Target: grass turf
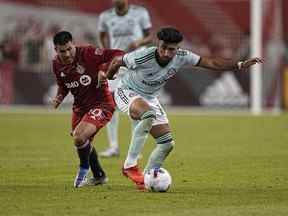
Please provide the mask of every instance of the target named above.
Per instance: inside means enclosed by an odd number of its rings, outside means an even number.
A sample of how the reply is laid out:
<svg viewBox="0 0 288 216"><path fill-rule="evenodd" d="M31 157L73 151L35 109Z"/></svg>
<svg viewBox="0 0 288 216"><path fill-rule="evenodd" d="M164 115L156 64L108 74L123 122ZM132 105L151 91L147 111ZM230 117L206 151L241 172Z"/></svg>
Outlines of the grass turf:
<svg viewBox="0 0 288 216"><path fill-rule="evenodd" d="M121 167L127 151L130 134L130 126L127 118L121 116L120 128L121 158L101 159L110 180L108 185L75 189L72 185L78 162L69 134L70 126L70 114L8 113L0 112L0 215L54 215L122 215L163 215L167 216L204 215L234 216L251 215L288 215L288 150L287 115L254 117L250 116L183 116L169 115L170 121L176 143L176 147L163 166L168 169L172 176L173 182L171 190L166 193L160 193L138 192L130 181L121 175ZM94 144L98 151L105 149L107 141L105 129L95 139ZM144 166L148 156L154 145L151 137L146 144L140 164Z"/></svg>

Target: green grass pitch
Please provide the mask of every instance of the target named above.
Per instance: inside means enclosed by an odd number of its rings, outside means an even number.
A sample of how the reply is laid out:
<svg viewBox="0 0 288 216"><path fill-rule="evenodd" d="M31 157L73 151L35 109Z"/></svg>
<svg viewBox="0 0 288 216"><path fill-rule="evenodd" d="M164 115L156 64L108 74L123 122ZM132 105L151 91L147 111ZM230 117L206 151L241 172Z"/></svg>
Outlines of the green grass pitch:
<svg viewBox="0 0 288 216"><path fill-rule="evenodd" d="M219 216L263 216L288 216L288 116L284 114L277 116L263 116L255 117L247 115L239 116L218 116L169 115L171 125L176 143L175 148L163 166L169 170L173 180L172 188L166 193L160 193L138 192L130 181L121 175L121 167L127 151L130 134L130 126L129 121L125 116L121 116L120 126L121 157L102 160L103 165L109 177L109 184L102 186L81 188L76 190L72 186L78 162L69 132L70 128L70 114L53 112L49 113L11 113L0 112L0 215L6 216L17 215L21 216L46 215L57 216L70 215L123 216L134 215L150 216L154 215L165 216L175 215L188 216ZM93 143L99 151L105 149L107 140L105 130L102 130ZM154 145L153 141L150 137L145 146L140 164L144 166L149 153Z"/></svg>

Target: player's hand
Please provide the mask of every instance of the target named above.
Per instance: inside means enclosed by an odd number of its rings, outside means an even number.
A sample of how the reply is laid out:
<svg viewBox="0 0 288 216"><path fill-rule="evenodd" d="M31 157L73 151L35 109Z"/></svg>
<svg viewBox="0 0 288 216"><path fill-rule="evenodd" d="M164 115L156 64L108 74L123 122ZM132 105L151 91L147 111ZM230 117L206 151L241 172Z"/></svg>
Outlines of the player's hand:
<svg viewBox="0 0 288 216"><path fill-rule="evenodd" d="M100 70L98 73L98 79L97 88L99 88L106 82L107 78L106 73L104 71Z"/></svg>
<svg viewBox="0 0 288 216"><path fill-rule="evenodd" d="M260 58L253 58L243 61L242 61L238 63L239 70L245 70L249 68L251 66L255 64L259 64L264 62L264 60Z"/></svg>
<svg viewBox="0 0 288 216"><path fill-rule="evenodd" d="M55 109L57 109L61 103L63 101L56 97L55 98L51 98L50 101L50 102Z"/></svg>
<svg viewBox="0 0 288 216"><path fill-rule="evenodd" d="M129 52L130 52L138 48L139 46L139 44L135 41L136 42L132 42L128 47L126 51Z"/></svg>

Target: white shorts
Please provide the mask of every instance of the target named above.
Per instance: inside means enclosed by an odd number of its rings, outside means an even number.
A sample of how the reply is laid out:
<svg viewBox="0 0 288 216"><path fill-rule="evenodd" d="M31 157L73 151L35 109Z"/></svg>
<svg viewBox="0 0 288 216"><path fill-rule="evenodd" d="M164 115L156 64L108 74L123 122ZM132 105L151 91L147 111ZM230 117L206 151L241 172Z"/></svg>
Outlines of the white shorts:
<svg viewBox="0 0 288 216"><path fill-rule="evenodd" d="M134 91L129 89L117 88L114 93L114 99L119 110L129 115L130 117L129 110L130 106L135 99L140 98L147 102L150 107L156 112L156 119L152 122L153 127L155 125L166 124L169 122L166 113L162 107L159 101L156 97L152 99L148 99L135 92Z"/></svg>

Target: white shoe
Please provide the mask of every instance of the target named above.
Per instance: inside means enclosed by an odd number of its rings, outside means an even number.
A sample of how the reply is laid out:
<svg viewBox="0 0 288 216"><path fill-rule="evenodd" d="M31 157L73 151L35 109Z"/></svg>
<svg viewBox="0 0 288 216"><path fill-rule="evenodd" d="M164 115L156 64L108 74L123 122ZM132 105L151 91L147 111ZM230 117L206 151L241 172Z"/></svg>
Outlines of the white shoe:
<svg viewBox="0 0 288 216"><path fill-rule="evenodd" d="M90 169L85 169L81 167L80 167L78 172L75 178L74 183L74 187L77 188L81 187L85 185L87 185L87 177L89 170Z"/></svg>
<svg viewBox="0 0 288 216"><path fill-rule="evenodd" d="M119 157L120 153L119 154L119 149L117 148L110 148L112 147L109 148L104 151L99 153L99 156L104 157Z"/></svg>

